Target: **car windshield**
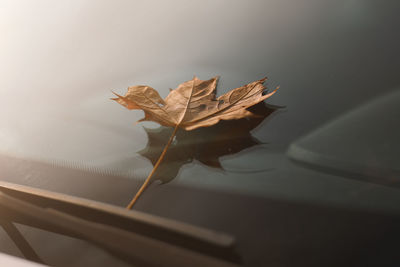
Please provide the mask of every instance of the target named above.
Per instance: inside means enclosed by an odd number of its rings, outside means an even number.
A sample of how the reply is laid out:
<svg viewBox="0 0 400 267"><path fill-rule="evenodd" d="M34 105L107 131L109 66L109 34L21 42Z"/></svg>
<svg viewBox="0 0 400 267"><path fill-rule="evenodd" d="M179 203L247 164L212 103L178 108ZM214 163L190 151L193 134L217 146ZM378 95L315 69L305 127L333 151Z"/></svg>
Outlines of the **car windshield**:
<svg viewBox="0 0 400 267"><path fill-rule="evenodd" d="M117 94L124 96L129 86L146 85L157 90L164 100L172 89L196 76L202 81L218 76L216 98L234 89L267 77L265 94L280 88L262 103L245 108L255 116L222 120L217 124L192 130L179 128L153 179L133 209L236 236L238 253L244 266L297 266L326 265L327 258L334 265L346 265L350 262L378 264L384 257L391 264L400 262L391 245L399 239L399 229L392 223L400 212L399 175L400 96L399 91L400 44L398 32L400 5L395 1L318 1L312 0L290 1L93 1L8 0L0 2L0 180L125 207L140 188L160 156L174 129L151 121L135 123L145 116L141 109L129 110L111 99ZM57 238L19 224L20 229L32 235L31 242L45 264L65 266L122 266L126 264L74 239L60 239L55 246L59 252L52 252L50 245L40 244ZM28 256L5 243L0 245L0 251L17 256ZM77 257L71 260L78 248L86 248ZM359 226L371 219L376 225ZM377 250L383 253L374 256L369 253ZM386 230L393 234L388 238Z"/></svg>

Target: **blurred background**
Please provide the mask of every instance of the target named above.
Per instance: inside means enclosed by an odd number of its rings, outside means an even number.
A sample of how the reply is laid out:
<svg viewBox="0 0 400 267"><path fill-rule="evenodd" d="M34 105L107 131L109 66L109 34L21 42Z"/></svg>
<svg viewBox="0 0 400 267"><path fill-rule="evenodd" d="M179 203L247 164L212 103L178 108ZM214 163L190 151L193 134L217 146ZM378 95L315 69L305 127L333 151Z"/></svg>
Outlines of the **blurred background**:
<svg viewBox="0 0 400 267"><path fill-rule="evenodd" d="M150 188L152 192L144 196L137 208L142 211L191 223L231 234L239 239L239 252L243 257L246 266L260 266L265 263L276 266L357 266L347 259L365 259L362 263L383 266L381 260L387 258L387 266L392 266L397 253L394 249L400 232L391 217L374 217L367 212L381 210L398 213L400 200L398 189L347 178L328 172L320 172L297 166L287 159L286 152L290 144L324 124L362 105L390 92L398 93L400 64L399 1L343 0L194 1L62 0L1 0L0 5L0 153L4 155L39 161L56 162L68 167L89 169L94 166L102 171L112 170L113 176L93 174L94 179L69 173L37 171L34 166L0 160L2 171L8 167L12 175L4 175L1 179L124 206L152 168L149 161L137 154L149 141L143 126L157 128L153 123L133 124L144 115L139 111L129 111L109 99L113 91L123 95L129 85L145 84L157 89L164 98L172 88L196 75L204 80L220 74L218 94L267 76L269 90L279 86L279 91L265 102L285 106L250 133L266 145L263 149L248 151L225 161L244 172L215 170L197 163L185 165L172 184ZM41 240L54 240L27 229L31 242L48 263L68 263L72 266L86 266L109 256L93 250L81 250L86 244L75 246L76 240L65 242L58 255ZM0 242L2 251L18 255L17 251ZM74 249L84 252L75 258ZM61 174L59 180L54 179L54 173ZM377 129L377 136L385 131Z"/></svg>
<svg viewBox="0 0 400 267"><path fill-rule="evenodd" d="M7 123L24 130L26 124L31 129L39 126L40 117L50 115L54 117L67 113L71 116L90 116L95 121L110 115L110 121L124 120L123 124L133 122L142 115L137 112L128 113L108 100L113 90L122 94L129 85L146 84L158 89L164 97L170 89L197 74L202 80L220 74L219 93L224 92L265 76L269 77L268 88L280 85L282 90L267 102L287 106L287 112L279 115L279 119L271 121L258 136L265 141L273 141L274 146L283 147L316 126L398 85L398 70L400 66L398 24L399 1L374 1L362 0L328 1L307 0L293 1L284 0L254 1L94 1L3 0L0 4L0 110L0 136L7 140ZM89 108L85 111L79 110L82 105Z"/></svg>

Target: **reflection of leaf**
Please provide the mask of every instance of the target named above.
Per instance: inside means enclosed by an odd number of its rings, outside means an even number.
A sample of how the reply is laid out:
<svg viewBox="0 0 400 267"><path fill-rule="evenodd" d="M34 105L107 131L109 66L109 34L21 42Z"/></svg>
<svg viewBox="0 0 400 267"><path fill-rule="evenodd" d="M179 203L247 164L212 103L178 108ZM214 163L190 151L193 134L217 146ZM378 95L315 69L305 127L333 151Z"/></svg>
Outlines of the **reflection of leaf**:
<svg viewBox="0 0 400 267"><path fill-rule="evenodd" d="M221 120L230 120L254 117L258 115L247 109L274 95L275 91L264 95L265 88L263 84L266 79L262 79L232 90L225 94L217 98L216 93L217 77L205 81L194 78L179 85L177 89L171 90L167 97L163 100L156 90L148 86L142 85L129 87L125 96L118 95L114 100L129 109L140 109L144 111L146 117L139 121L153 121L165 126L175 127L165 147L151 172L140 189L127 208L131 208L150 182L152 177L162 161L179 127L188 130L193 130L202 127L211 126L217 123Z"/></svg>
<svg viewBox="0 0 400 267"><path fill-rule="evenodd" d="M255 117L233 121L224 121L211 127L201 128L191 131L179 131L176 135L175 140L170 146L162 164L159 167L152 178L152 180L159 180L163 183L167 183L176 177L181 167L185 164L191 162L195 159L208 166L216 168L223 168L220 164L219 158L223 156L237 153L247 148L260 144L260 142L250 134L250 131L256 127L269 115L278 108L264 103L259 103L251 108L251 111L259 115ZM162 151L163 147L168 140L173 130L168 127L161 127L154 129L145 128L148 138L148 142L146 147L137 153L150 160L153 165L156 163L158 158Z"/></svg>

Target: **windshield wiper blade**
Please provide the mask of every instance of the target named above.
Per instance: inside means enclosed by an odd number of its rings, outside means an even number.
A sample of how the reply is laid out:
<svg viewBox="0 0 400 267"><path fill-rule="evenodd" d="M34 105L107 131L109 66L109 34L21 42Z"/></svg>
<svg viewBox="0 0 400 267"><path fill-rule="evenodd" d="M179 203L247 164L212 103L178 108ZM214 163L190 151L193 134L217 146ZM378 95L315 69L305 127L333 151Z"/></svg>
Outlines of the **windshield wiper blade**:
<svg viewBox="0 0 400 267"><path fill-rule="evenodd" d="M139 266L237 266L240 262L239 256L234 251L234 238L228 235L183 223L135 211L129 211L123 208L85 199L5 182L0 182L0 204L2 217L8 217L11 221L83 239L91 242L117 256Z"/></svg>

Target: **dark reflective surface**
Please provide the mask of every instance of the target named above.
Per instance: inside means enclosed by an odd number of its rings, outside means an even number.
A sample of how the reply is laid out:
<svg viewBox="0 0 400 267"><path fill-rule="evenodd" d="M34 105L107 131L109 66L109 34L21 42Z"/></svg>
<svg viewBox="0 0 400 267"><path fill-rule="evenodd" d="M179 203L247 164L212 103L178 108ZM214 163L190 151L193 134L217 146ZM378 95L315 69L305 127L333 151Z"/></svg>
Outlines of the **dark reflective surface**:
<svg viewBox="0 0 400 267"><path fill-rule="evenodd" d="M177 178L164 185L153 184L138 203L137 209L230 233L238 237L238 251L243 257L245 266L398 266L400 261L395 250L399 237L400 196L398 189L349 177L335 172L322 172L296 165L287 159L286 151L290 144L327 122L347 113L351 110L398 87L400 66L399 1L351 0L328 1L302 0L169 2L151 1L22 1L5 0L0 2L0 30L2 38L0 45L0 179L125 206L153 165L136 152L142 150L143 155L151 160L159 150L154 144L165 144L151 131L150 150L143 151L149 141L146 132L134 122L142 117L142 112L130 112L109 101L111 91L124 92L127 87L136 84L146 84L158 90L164 98L169 89L196 75L203 80L220 74L221 93L268 75L270 88L280 85L281 90L266 102L287 107L286 111L253 129L249 137L246 125L239 142L230 141L219 147L212 153L205 147L186 144L185 140L204 140L209 134L177 137L175 160L165 177L168 181L178 173ZM22 234L38 255L47 263L58 266L125 266L110 255L83 242L18 225ZM0 251L24 258L2 229L0 236ZM227 162L243 172L219 170ZM254 149L228 155L230 145L235 152L251 145ZM263 166L258 173L247 172L250 166ZM254 138L269 145L262 150ZM215 129L216 137L222 134Z"/></svg>
<svg viewBox="0 0 400 267"><path fill-rule="evenodd" d="M400 133L399 121L400 115L400 89L389 93L362 105L313 131L290 146L288 154L294 160L307 166L333 174L353 179L376 183L396 188L400 188L400 160L398 152L400 148L400 143L399 139Z"/></svg>

